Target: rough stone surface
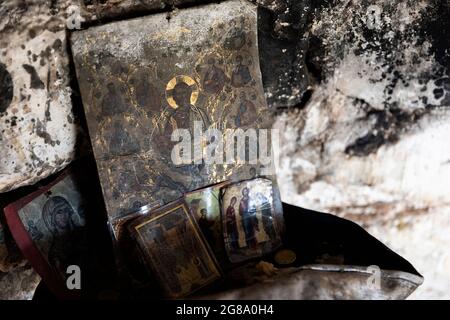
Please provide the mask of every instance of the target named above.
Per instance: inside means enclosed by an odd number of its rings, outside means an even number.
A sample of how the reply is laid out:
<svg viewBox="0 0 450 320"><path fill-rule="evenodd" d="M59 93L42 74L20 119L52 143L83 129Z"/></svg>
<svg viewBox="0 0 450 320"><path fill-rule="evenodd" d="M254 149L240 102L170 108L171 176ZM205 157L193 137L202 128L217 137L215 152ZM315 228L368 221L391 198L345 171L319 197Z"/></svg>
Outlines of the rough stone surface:
<svg viewBox="0 0 450 320"><path fill-rule="evenodd" d="M29 266L24 266L7 273L0 272L0 300L31 300L38 285L40 281L39 275Z"/></svg>
<svg viewBox="0 0 450 320"><path fill-rule="evenodd" d="M0 221L0 273L5 273L25 265L26 263L19 249L15 243L8 229L3 225Z"/></svg>
<svg viewBox="0 0 450 320"><path fill-rule="evenodd" d="M50 5L48 1L5 1L0 7L0 89L1 93L0 104L0 179L0 193L25 185L31 184L63 168L73 159L77 132L77 127L74 121L69 84L69 62L66 49L66 36L64 19L59 15L65 10Z"/></svg>
<svg viewBox="0 0 450 320"><path fill-rule="evenodd" d="M372 274L362 267L325 265L310 265L300 268L289 268L277 271L275 275L268 277L258 277L258 282L248 287L230 290L199 298L204 299L249 300L363 300L399 300L407 298L416 288L422 282L422 278L405 272L387 271L381 271L380 286L371 285L370 278Z"/></svg>
<svg viewBox="0 0 450 320"><path fill-rule="evenodd" d="M258 174L263 171L261 163L229 164L215 163L209 164L187 163L174 165L172 152L176 143L170 140L174 129L184 129L194 141L196 129L194 122L201 123L202 131L211 128L222 130L217 136L221 140L227 129L270 128L272 123L270 111L265 103L258 58L256 6L244 1L229 1L222 4L185 9L168 23L162 14L112 23L73 33L71 39L77 73L93 147L109 217L112 220L147 203L167 203L181 197L183 193L226 180L251 178L253 168ZM223 146L218 144L215 153L224 158ZM202 155L203 149L192 155L189 160Z"/></svg>
<svg viewBox="0 0 450 320"><path fill-rule="evenodd" d="M395 2L379 0L375 1L324 1L316 7L308 26L309 36L308 61L309 72L317 81L311 97L303 108L286 112L279 116L276 125L282 135L278 176L283 201L311 209L330 212L360 223L370 232L412 263L425 278L424 284L413 294L411 298L450 298L450 240L448 231L450 227L448 182L450 178L450 150L448 143L450 136L450 120L449 39L444 35L450 32L450 4L445 1L407 1Z"/></svg>

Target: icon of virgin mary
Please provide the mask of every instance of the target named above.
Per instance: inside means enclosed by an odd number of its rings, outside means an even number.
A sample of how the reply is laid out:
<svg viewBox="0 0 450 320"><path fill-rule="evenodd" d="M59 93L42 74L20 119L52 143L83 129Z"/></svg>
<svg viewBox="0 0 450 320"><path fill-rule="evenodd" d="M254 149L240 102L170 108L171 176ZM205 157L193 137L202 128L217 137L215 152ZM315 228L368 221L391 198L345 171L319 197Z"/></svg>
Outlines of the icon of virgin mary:
<svg viewBox="0 0 450 320"><path fill-rule="evenodd" d="M51 233L51 243L48 252L48 260L51 266L58 270L65 275L68 265L80 265L81 261L81 250L84 245L82 227L82 217L76 212L68 201L64 197L58 196L53 196L48 199L43 206L42 213L43 220L47 228Z"/></svg>

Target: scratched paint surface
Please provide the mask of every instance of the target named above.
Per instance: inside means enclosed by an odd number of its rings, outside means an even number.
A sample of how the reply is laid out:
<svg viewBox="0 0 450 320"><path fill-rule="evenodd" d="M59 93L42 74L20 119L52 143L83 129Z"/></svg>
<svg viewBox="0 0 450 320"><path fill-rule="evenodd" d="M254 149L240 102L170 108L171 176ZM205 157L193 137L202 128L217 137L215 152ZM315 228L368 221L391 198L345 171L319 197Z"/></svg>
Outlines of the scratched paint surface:
<svg viewBox="0 0 450 320"><path fill-rule="evenodd" d="M204 130L211 128L222 130L226 128L271 128L270 113L265 103L259 67L257 40L256 6L242 1L232 1L227 3L183 10L168 21L165 14L161 14L105 25L74 33L71 40L75 63L90 134L98 167L106 205L110 218L114 218L131 209L159 200L167 203L178 198L185 192L237 176L244 178L258 173L258 168L250 170L250 165L174 165L171 159L171 151L176 142L171 142L171 135L174 129L186 129L193 135L193 122L199 120Z"/></svg>

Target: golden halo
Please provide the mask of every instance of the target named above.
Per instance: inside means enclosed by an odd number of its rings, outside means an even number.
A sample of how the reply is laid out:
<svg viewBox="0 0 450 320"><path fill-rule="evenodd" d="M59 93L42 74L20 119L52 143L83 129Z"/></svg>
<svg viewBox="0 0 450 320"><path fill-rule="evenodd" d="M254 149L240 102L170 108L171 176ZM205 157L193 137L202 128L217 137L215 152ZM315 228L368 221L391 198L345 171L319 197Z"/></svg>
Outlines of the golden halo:
<svg viewBox="0 0 450 320"><path fill-rule="evenodd" d="M188 85L192 90L191 96L190 97L190 101L191 105L195 105L197 101L199 95L199 91L198 86L195 80L192 78L188 76L184 75L178 75L180 76L176 76L169 81L166 86L166 99L170 107L176 109L179 107L175 101L173 97L173 90L178 83L182 83L182 82Z"/></svg>

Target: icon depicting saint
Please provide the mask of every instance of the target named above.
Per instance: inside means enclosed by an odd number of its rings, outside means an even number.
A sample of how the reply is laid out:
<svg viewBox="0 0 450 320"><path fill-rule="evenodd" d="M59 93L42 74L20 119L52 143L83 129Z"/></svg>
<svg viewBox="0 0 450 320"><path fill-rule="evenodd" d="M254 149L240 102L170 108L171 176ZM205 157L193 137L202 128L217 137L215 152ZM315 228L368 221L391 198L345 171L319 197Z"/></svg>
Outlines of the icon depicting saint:
<svg viewBox="0 0 450 320"><path fill-rule="evenodd" d="M208 66L203 78L202 85L205 92L212 94L217 94L221 92L225 84L229 80L226 76L223 70L216 66L214 58L208 58Z"/></svg>
<svg viewBox="0 0 450 320"><path fill-rule="evenodd" d="M242 220L245 236L246 243L248 247L252 248L256 248L257 243L256 240L256 231L259 231L258 220L256 216L256 208L250 205L249 190L246 186L242 191L242 198L240 202L239 209L239 214Z"/></svg>
<svg viewBox="0 0 450 320"><path fill-rule="evenodd" d="M236 249L238 249L239 236L238 231L236 219L235 211L234 207L237 201L237 197L232 197L230 201L230 203L226 211L226 229L228 236L230 240L230 244L231 248Z"/></svg>
<svg viewBox="0 0 450 320"><path fill-rule="evenodd" d="M239 55L239 56L236 57L236 64L237 64L233 71L231 81L232 86L235 87L242 87L246 85L252 81L252 78L250 73L249 68L247 65L243 64L243 57Z"/></svg>

